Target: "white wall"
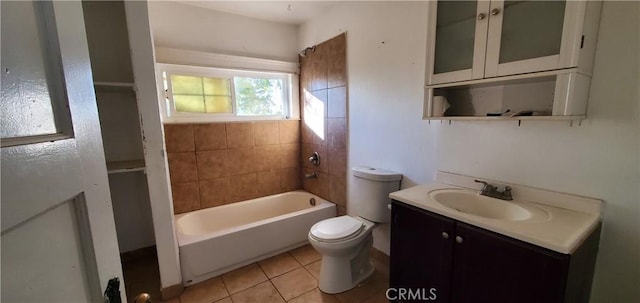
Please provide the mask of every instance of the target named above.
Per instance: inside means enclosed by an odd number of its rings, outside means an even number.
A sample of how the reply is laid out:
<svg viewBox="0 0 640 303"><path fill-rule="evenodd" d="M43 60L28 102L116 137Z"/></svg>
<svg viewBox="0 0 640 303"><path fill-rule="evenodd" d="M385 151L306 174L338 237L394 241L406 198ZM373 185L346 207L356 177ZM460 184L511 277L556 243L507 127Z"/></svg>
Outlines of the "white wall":
<svg viewBox="0 0 640 303"><path fill-rule="evenodd" d="M603 12L588 111L589 119L571 128L568 122L524 122L519 128L515 122L455 122L451 124L421 121L424 77L426 22L426 4L422 2L350 2L341 4L300 28L298 49L322 42L342 32L347 31L347 52L349 83L349 166L365 164L377 166L404 173L403 188L431 181L437 169L605 199L604 224L591 302L637 302L640 298L640 224L640 192L638 188L640 182L639 67L638 55L640 7L638 2L604 2ZM388 229L384 227L376 233L376 248L388 252ZM348 198L355 194L349 190Z"/></svg>
<svg viewBox="0 0 640 303"><path fill-rule="evenodd" d="M190 5L166 1L153 1L148 4L155 46L183 49L233 55L297 62L297 26L265 21L202 8Z"/></svg>

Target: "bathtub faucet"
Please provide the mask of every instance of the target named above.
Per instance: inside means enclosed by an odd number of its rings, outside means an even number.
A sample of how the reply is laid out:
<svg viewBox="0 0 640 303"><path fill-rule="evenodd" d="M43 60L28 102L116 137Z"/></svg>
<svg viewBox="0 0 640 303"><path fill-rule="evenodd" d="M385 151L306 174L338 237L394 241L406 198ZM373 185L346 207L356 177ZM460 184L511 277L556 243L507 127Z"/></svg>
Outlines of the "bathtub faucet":
<svg viewBox="0 0 640 303"><path fill-rule="evenodd" d="M317 172L313 171L313 172L309 174L305 174L305 178L308 179L317 178L318 176Z"/></svg>

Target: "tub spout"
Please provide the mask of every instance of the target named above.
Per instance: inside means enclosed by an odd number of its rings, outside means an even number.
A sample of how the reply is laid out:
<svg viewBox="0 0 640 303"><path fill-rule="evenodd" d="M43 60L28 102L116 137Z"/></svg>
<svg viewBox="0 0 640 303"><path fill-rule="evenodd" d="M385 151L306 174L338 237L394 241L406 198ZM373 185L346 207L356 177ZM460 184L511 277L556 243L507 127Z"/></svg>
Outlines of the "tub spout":
<svg viewBox="0 0 640 303"><path fill-rule="evenodd" d="M319 177L318 176L317 172L313 171L313 172L309 174L305 174L305 178L307 179L311 179Z"/></svg>

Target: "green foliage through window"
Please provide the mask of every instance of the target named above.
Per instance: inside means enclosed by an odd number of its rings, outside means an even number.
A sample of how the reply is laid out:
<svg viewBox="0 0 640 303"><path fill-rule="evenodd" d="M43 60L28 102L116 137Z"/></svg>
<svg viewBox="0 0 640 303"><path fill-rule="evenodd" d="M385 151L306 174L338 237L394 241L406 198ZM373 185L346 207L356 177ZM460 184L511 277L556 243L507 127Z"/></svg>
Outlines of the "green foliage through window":
<svg viewBox="0 0 640 303"><path fill-rule="evenodd" d="M284 110L283 105L283 85L282 80L278 79L252 78L248 78L234 77L235 96L237 107L237 115L282 115Z"/></svg>

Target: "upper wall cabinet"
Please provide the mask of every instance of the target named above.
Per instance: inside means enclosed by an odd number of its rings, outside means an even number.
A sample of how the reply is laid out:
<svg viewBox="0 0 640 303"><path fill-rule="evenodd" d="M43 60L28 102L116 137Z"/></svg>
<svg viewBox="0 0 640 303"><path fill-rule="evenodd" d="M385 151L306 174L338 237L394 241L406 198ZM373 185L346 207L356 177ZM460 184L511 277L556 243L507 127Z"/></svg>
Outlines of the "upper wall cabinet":
<svg viewBox="0 0 640 303"><path fill-rule="evenodd" d="M433 1L428 3L428 13L426 87L424 119L474 119L490 117L494 119L585 119L588 96L602 2L598 1Z"/></svg>
<svg viewBox="0 0 640 303"><path fill-rule="evenodd" d="M590 1L497 1L437 1L429 2L428 23L427 85L446 83L571 68L577 68L580 73L590 74L592 65L601 3Z"/></svg>

